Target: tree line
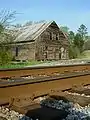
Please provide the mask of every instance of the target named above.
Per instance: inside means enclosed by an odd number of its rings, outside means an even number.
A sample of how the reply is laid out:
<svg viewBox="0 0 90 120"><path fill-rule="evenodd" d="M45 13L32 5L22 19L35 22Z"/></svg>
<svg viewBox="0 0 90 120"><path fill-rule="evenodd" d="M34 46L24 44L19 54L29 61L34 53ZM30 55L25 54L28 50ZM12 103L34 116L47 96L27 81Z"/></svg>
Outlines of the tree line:
<svg viewBox="0 0 90 120"><path fill-rule="evenodd" d="M83 24L81 24L79 28L78 28L76 33L72 31L69 31L69 28L66 26L61 26L60 29L67 34L69 42L69 58L73 58L71 59L76 58L79 56L80 56L80 54L84 51L83 47L85 42L88 38L88 34L87 27Z"/></svg>

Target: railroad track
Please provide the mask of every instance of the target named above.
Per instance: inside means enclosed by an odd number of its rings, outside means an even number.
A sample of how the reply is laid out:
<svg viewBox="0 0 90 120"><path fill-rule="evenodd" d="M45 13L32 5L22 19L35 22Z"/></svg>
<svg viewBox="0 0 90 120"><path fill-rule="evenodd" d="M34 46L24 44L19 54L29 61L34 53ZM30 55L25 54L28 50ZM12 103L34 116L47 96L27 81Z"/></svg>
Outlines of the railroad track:
<svg viewBox="0 0 90 120"><path fill-rule="evenodd" d="M19 78L13 79L15 78L11 79L8 80L10 81L1 81L0 84L0 88L10 87L14 86L18 86L28 84L34 84L38 83L47 82L58 80L62 79L60 80L74 77L85 76L90 75L90 71L86 71L80 72L82 71L78 72L74 72L70 73L60 74L49 76L42 76L44 77L40 76L36 77L34 79L34 77L27 79L27 77L21 78L23 77Z"/></svg>
<svg viewBox="0 0 90 120"><path fill-rule="evenodd" d="M65 98L70 101L74 102L78 101L78 103L82 105L86 105L90 100L89 94L90 90L90 89L86 86L90 84L90 64L81 64L79 65L59 66L55 66L37 67L29 68L11 69L6 69L0 70L0 105L4 105L10 107L10 108L20 112L21 113L27 113L27 111L32 110L38 108L40 108L40 104L38 98L43 97L47 98L59 99L64 97ZM86 92L84 91L88 91L86 95L83 96L79 94L84 93ZM79 86L78 89L72 89L73 87L75 88L75 86ZM79 93L75 95L74 93Z"/></svg>
<svg viewBox="0 0 90 120"><path fill-rule="evenodd" d="M90 84L90 71L87 72L80 72L71 74L69 73L64 75L58 76L54 76L51 78L45 78L47 77L40 79L42 80L37 80L33 81L31 80L25 81L25 80L20 82L20 80L18 85L17 83L19 82L9 82L5 84L6 83L1 83L0 86L0 103L4 105L5 103L10 104L8 105L13 107L12 108L22 113L26 113L27 111L28 110L33 108L34 110L36 102L35 100L39 97L46 96L46 97L55 96L62 96L61 91L66 91L74 86L79 86L77 85L83 86L87 84ZM67 95L65 94L67 93L63 92L64 97ZM68 98L70 101L71 96L72 95L69 95L70 97ZM21 82L23 81L23 83Z"/></svg>
<svg viewBox="0 0 90 120"><path fill-rule="evenodd" d="M12 78L19 77L28 76L32 76L36 77L40 75L50 75L51 77L51 75L59 73L60 74L61 73L65 73L69 72L69 73L73 72L77 71L75 72L81 71L85 71L90 70L90 64L75 64L73 65L62 65L52 66L48 66L34 67L19 68L17 69L0 69L0 79L6 79L6 80L10 78L11 79Z"/></svg>

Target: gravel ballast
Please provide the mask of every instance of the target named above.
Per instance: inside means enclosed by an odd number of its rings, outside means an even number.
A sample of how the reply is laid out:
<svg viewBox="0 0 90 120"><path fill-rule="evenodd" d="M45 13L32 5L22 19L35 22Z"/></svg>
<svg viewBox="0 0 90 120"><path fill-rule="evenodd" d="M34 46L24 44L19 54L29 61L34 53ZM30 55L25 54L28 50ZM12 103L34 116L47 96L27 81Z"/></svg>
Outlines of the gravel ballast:
<svg viewBox="0 0 90 120"><path fill-rule="evenodd" d="M43 100L40 102L41 106L49 107L55 109L62 110L65 114L67 116L63 116L63 118L61 119L58 118L57 120L90 120L90 105L83 107L82 107L77 103L73 104L72 102L66 102L62 100ZM0 120L33 120L33 119L22 114L18 114L20 113L13 111L15 110L9 110L9 109L2 106L1 108L0 106ZM35 119L38 120L40 119Z"/></svg>

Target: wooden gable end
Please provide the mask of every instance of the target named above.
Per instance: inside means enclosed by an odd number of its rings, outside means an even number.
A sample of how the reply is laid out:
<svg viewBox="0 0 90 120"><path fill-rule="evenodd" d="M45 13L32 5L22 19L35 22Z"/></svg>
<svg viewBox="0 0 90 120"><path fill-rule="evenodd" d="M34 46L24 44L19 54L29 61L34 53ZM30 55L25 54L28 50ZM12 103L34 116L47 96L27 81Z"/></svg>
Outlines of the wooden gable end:
<svg viewBox="0 0 90 120"><path fill-rule="evenodd" d="M66 49L67 40L65 36L58 26L55 22L52 22L42 33L38 38L36 41L37 41L36 44L36 60L37 58L40 59L44 60L47 59L49 60L52 59L50 60L55 59L61 59L61 49L62 45L64 49L65 47L65 52L67 48ZM66 58L66 57L67 56L63 57ZM65 41L65 45L64 43Z"/></svg>

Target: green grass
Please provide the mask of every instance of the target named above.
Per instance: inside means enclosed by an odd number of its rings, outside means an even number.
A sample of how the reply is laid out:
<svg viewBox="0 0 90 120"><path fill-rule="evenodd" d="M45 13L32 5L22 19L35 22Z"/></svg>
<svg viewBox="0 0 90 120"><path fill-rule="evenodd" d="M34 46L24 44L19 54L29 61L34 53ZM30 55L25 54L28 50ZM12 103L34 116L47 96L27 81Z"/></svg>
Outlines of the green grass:
<svg viewBox="0 0 90 120"><path fill-rule="evenodd" d="M13 62L9 64L1 66L0 67L1 68L19 68L29 66L36 65L44 63L49 63L51 61L31 61L27 62Z"/></svg>
<svg viewBox="0 0 90 120"><path fill-rule="evenodd" d="M87 50L82 53L81 54L79 57L80 59L87 58L85 59L90 59L90 50Z"/></svg>

